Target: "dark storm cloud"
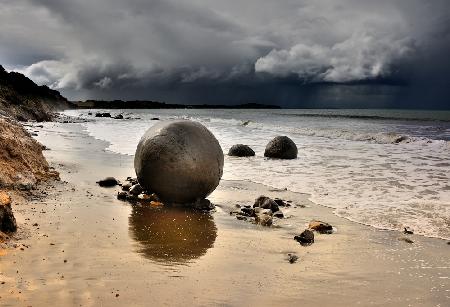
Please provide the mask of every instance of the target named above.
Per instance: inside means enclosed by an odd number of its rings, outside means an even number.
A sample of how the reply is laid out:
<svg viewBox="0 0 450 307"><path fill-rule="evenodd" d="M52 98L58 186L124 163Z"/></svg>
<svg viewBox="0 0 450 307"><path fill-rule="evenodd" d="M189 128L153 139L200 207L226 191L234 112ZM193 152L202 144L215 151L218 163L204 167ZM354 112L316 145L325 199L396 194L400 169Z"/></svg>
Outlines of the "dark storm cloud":
<svg viewBox="0 0 450 307"><path fill-rule="evenodd" d="M432 106L441 106L447 102L449 84L446 77L450 70L447 52L450 48L450 4L444 0L423 1L417 0L329 0L235 1L201 0L182 1L170 0L28 0L0 0L0 62L8 68L23 72L37 82L60 90L71 98L89 98L158 99L174 102L205 103L233 103L251 101L285 104L291 106L397 106L413 106L434 93Z"/></svg>

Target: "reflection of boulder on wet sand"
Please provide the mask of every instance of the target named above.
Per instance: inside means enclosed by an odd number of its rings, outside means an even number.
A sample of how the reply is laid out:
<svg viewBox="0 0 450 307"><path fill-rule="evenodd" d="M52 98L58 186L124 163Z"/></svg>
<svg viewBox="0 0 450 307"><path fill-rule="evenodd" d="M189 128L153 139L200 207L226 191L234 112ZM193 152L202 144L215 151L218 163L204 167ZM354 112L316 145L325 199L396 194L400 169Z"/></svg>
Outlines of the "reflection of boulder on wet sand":
<svg viewBox="0 0 450 307"><path fill-rule="evenodd" d="M156 208L145 206L134 206L129 218L130 236L139 243L138 252L143 254L147 258L161 262L183 262L200 257L206 253L208 249L213 246L217 234L217 230L214 222L212 216L208 213L197 211L187 208L178 208L164 207Z"/></svg>

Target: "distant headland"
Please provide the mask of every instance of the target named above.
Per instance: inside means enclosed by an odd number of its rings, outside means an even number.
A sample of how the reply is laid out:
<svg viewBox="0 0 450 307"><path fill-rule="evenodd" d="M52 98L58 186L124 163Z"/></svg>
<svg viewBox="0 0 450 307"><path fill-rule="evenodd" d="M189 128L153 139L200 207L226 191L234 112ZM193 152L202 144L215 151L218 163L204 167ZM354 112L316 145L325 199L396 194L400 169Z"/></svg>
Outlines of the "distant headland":
<svg viewBox="0 0 450 307"><path fill-rule="evenodd" d="M88 100L84 101L73 101L71 102L79 108L118 109L281 109L281 106L252 103L248 103L231 105L198 104L200 105L192 104L172 104L163 102L139 100L126 101L120 100L105 101L103 100Z"/></svg>

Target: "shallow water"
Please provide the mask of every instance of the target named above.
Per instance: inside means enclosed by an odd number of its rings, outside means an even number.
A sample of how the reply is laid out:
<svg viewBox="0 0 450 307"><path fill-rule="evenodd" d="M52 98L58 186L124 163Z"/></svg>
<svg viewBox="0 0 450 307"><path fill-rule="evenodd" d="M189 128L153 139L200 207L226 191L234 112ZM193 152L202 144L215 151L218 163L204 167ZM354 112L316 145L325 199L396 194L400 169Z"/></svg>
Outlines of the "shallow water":
<svg viewBox="0 0 450 307"><path fill-rule="evenodd" d="M256 151L256 157L243 159L226 157L224 179L243 179L293 191L311 194L312 201L335 209L335 213L355 221L386 229L401 229L405 226L411 227L418 233L428 236L450 238L450 120L450 112L438 111L328 110L114 110L105 110L115 114L119 113L139 119L117 120L87 116L88 110L67 111L69 115L92 119L83 125L92 137L109 142L108 150L133 156L138 141L147 128L156 123L150 118L155 117L162 119L185 118L199 121L208 127L217 137L225 153L233 144L242 143L249 145ZM264 148L268 141L276 135L287 135L295 141L299 149L299 158L291 161L268 160L263 157Z"/></svg>

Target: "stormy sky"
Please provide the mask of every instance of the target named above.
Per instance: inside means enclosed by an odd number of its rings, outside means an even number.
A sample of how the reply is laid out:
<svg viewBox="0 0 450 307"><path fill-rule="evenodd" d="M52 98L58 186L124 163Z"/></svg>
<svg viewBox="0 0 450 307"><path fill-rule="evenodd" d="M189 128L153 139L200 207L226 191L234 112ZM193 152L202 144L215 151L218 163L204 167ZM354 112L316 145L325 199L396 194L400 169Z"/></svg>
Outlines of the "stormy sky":
<svg viewBox="0 0 450 307"><path fill-rule="evenodd" d="M252 0L0 0L0 62L6 69L22 72L36 82L58 90L69 99L140 99L157 100L175 103L234 103L254 102L276 104L288 107L413 108L450 108L450 0L280 0L276 1Z"/></svg>

